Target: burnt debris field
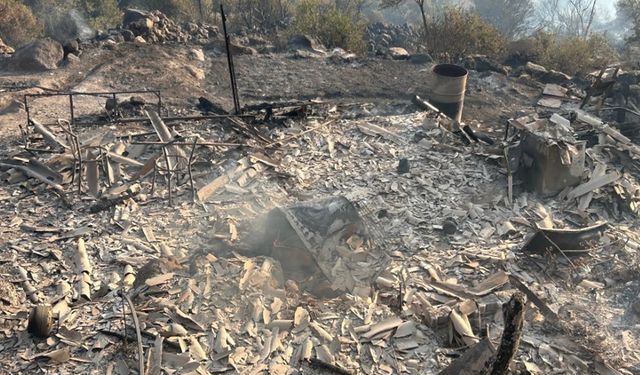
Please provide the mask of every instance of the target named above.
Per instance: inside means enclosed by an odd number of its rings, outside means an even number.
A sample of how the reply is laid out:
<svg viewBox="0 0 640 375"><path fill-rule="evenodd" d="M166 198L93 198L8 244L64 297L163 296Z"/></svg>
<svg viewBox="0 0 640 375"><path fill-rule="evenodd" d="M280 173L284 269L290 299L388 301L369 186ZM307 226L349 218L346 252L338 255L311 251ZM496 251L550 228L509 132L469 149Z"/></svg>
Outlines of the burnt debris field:
<svg viewBox="0 0 640 375"><path fill-rule="evenodd" d="M610 10L595 0L571 0L566 3L486 0L459 3L431 1L189 1L6 1L0 4L0 374L496 374L640 374L640 72L636 34L640 18L640 2L623 0Z"/></svg>

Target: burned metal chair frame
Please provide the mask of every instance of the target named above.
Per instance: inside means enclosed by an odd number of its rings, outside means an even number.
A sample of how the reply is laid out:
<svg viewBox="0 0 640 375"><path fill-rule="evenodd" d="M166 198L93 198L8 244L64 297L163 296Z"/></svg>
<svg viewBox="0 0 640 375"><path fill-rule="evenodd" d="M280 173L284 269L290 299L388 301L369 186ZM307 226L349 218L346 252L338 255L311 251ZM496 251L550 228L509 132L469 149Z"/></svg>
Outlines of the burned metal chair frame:
<svg viewBox="0 0 640 375"><path fill-rule="evenodd" d="M183 155L169 153L169 147L184 141L184 137L177 137L170 141L161 144L162 154L162 158L157 158L154 164L154 168L151 188L150 193L153 194L156 185L157 175L162 175L166 176L169 206L173 206L172 180L173 176L185 171L189 178L192 199L195 203L196 197L196 192L193 178L192 167L195 150L198 145L199 136L193 136L193 141L190 143L191 147L188 157ZM176 177L176 187L179 186L179 181ZM186 164L181 165L181 161ZM174 162L172 164L172 158Z"/></svg>

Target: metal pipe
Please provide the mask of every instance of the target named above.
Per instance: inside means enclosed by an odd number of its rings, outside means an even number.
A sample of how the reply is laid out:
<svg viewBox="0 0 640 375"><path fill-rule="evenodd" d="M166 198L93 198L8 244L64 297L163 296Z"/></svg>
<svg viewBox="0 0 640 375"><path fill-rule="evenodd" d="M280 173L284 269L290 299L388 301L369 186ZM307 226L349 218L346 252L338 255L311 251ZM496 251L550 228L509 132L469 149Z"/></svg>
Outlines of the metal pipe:
<svg viewBox="0 0 640 375"><path fill-rule="evenodd" d="M221 2L220 7L225 41L227 56L231 85L232 93L234 104L235 114L240 114L240 106L238 94L237 90L237 86L234 67L232 54L230 46L230 39L227 31L226 22L226 16L225 16L223 4Z"/></svg>
<svg viewBox="0 0 640 375"><path fill-rule="evenodd" d="M70 115L70 125L74 125L75 123L74 111L73 94L69 94Z"/></svg>
<svg viewBox="0 0 640 375"><path fill-rule="evenodd" d="M29 94L25 94L26 97L41 97L58 96L75 95L98 96L110 96L114 94L143 94L143 93L160 95L160 90L127 90L125 91L117 91L95 92L55 92L49 93Z"/></svg>
<svg viewBox="0 0 640 375"><path fill-rule="evenodd" d="M198 142L197 145L200 146L216 146L227 147L244 146L248 146L247 144L237 143L229 143L207 142ZM136 145L166 145L166 142L148 141L139 141L137 142L129 142L129 144ZM192 146L194 142L174 142L170 145L185 146Z"/></svg>

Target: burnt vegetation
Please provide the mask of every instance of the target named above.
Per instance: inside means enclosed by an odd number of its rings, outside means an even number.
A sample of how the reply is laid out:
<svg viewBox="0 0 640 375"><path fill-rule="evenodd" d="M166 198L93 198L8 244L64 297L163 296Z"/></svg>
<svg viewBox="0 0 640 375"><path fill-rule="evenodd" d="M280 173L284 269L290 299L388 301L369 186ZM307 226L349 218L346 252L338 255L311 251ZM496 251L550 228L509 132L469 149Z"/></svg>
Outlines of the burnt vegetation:
<svg viewBox="0 0 640 375"><path fill-rule="evenodd" d="M355 53L378 52L370 45L367 31L374 23L401 20L412 25L414 34L402 45L455 62L470 54L483 54L495 62L526 60L571 74L583 73L615 60L618 55L628 55L639 42L640 2L636 0L618 0L615 9L605 8L605 4L596 0L545 0L538 2L530 0L475 0L461 7L445 0L232 0L226 2L232 31L244 34L259 34L266 37L276 46L282 45L291 35L304 34L314 37L328 48L338 47ZM158 10L177 21L219 25L219 0L25 0L0 0L0 39L13 48L20 47L41 36L51 37L64 43L74 35L74 25L81 24L88 31L103 31L120 26L123 11L128 8Z"/></svg>

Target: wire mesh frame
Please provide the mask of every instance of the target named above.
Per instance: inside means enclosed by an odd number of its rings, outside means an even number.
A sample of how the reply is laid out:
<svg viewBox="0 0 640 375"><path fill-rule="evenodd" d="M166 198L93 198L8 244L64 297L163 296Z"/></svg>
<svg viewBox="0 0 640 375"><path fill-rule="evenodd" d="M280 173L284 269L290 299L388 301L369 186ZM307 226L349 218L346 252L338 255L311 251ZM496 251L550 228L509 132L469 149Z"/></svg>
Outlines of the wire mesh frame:
<svg viewBox="0 0 640 375"><path fill-rule="evenodd" d="M183 155L173 154L169 154L167 148L181 139L175 139L162 145L163 158L157 158L154 163L154 172L152 180L151 195L154 191L158 174L166 176L168 194L168 198L170 206L173 206L173 198L171 181L173 176L181 172L184 173L186 172L189 178L191 193L191 198L195 203L196 195L192 170L192 166L195 150L198 144L198 137L194 137L190 152L188 157ZM179 181L176 177L176 188L178 185Z"/></svg>
<svg viewBox="0 0 640 375"><path fill-rule="evenodd" d="M72 184L77 181L77 188L78 194L82 194L82 176L83 160L82 155L81 148L78 136L72 131L71 123L67 120L62 119L58 119L58 124L64 132L74 160L74 164L72 168Z"/></svg>
<svg viewBox="0 0 640 375"><path fill-rule="evenodd" d="M90 163L96 163L98 168L102 167L103 173L108 176L107 170L109 161L108 158L108 151L106 147L102 146L88 146L82 149L78 145L78 155L80 155L77 161L78 163L78 185L79 193L83 192L82 191L82 172L85 167L88 169ZM84 159L82 159L82 150L86 150L88 156ZM111 182L107 177L107 185L111 188ZM97 183L99 189L100 180L98 179Z"/></svg>

